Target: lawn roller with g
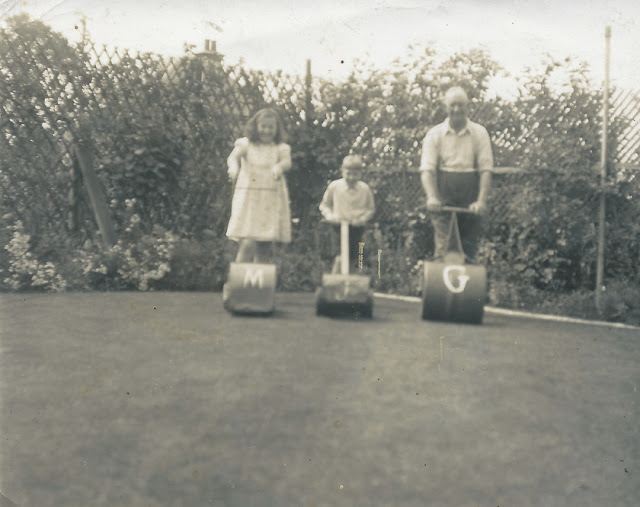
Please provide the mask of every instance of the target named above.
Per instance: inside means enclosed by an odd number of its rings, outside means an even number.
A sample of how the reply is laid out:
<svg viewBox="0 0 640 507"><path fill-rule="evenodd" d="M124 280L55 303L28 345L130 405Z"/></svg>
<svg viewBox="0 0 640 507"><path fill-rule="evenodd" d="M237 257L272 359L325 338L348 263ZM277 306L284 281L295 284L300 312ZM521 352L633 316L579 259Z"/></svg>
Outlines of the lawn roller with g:
<svg viewBox="0 0 640 507"><path fill-rule="evenodd" d="M478 324L482 323L487 289L487 274L484 266L465 263L465 258L458 226L457 213L472 213L468 208L442 207L443 212L452 212L447 242L448 250L442 261L425 261L422 282L422 319ZM455 239L455 247L451 247L451 239Z"/></svg>
<svg viewBox="0 0 640 507"><path fill-rule="evenodd" d="M330 316L348 314L354 314L369 318L373 317L373 291L371 287L371 278L367 275L349 274L349 222L340 222L340 274L326 273L322 275L322 286L316 290L316 314Z"/></svg>

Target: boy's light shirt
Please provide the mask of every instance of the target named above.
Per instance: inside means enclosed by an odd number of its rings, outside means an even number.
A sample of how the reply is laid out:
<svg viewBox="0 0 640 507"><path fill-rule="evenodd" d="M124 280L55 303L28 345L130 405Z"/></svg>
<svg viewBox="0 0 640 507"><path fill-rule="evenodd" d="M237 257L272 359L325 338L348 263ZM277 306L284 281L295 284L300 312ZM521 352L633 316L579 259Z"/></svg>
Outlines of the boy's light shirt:
<svg viewBox="0 0 640 507"><path fill-rule="evenodd" d="M327 220L346 221L350 223L363 224L372 218L375 211L375 208L373 195L368 185L361 181L357 182L354 188L350 188L343 177L330 183L324 195L320 208L322 214Z"/></svg>

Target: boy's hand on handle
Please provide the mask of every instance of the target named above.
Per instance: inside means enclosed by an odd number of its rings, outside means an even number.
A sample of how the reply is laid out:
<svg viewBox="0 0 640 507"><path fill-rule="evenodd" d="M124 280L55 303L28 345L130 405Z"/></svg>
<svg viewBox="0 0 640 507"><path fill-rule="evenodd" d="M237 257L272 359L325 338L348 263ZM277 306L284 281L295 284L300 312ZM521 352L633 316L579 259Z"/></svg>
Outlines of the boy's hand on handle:
<svg viewBox="0 0 640 507"><path fill-rule="evenodd" d="M469 207L470 211L479 215L484 215L487 211L487 206L485 202L481 201L474 201Z"/></svg>
<svg viewBox="0 0 640 507"><path fill-rule="evenodd" d="M426 204L428 211L437 212L435 211L440 211L442 207L442 203L439 198L431 197L429 199L428 197Z"/></svg>
<svg viewBox="0 0 640 507"><path fill-rule="evenodd" d="M365 226L368 221L366 216L361 215L353 219L350 223L353 226L360 227Z"/></svg>
<svg viewBox="0 0 640 507"><path fill-rule="evenodd" d="M345 221L339 217L339 215L333 212L328 210L324 210L323 212L322 210L323 221L327 223L336 224L340 224Z"/></svg>

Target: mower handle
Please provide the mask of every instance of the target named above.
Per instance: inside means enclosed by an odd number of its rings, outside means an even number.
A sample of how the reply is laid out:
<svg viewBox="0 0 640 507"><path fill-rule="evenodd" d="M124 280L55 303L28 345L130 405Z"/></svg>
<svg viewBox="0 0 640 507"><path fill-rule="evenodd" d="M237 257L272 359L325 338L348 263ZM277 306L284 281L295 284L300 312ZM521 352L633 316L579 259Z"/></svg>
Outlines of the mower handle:
<svg viewBox="0 0 640 507"><path fill-rule="evenodd" d="M446 206L442 206L439 210L446 212L464 213L471 214L477 214L473 211L472 211L468 208L464 207Z"/></svg>
<svg viewBox="0 0 640 507"><path fill-rule="evenodd" d="M324 218L323 218L318 222L320 223L324 223L328 224L339 225L343 223L343 222L348 224L349 225L353 225L352 223L347 221L333 220L328 220Z"/></svg>

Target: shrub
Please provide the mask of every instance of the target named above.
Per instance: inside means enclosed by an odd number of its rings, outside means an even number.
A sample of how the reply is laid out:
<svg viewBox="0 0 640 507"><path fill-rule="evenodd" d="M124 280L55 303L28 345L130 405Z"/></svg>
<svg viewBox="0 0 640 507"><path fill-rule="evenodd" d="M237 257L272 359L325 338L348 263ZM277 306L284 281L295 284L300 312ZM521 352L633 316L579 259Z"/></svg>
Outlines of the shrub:
<svg viewBox="0 0 640 507"><path fill-rule="evenodd" d="M5 271L7 276L3 279L3 284L16 291L39 290L54 292L64 291L68 284L56 270L56 266L51 261L41 262L30 250L31 237L25 231L21 221L17 221L10 229L12 233L12 237L5 249L8 253L8 266Z"/></svg>
<svg viewBox="0 0 640 507"><path fill-rule="evenodd" d="M170 265L170 271L164 279L158 283L158 288L165 290L212 291L220 291L226 280L228 265L232 258L232 247L224 240L209 236L202 239L180 239L175 245Z"/></svg>
<svg viewBox="0 0 640 507"><path fill-rule="evenodd" d="M144 233L139 215L135 209L137 202L133 199L127 202L129 213L128 223L116 244L108 248L90 241L86 242L75 257L75 261L81 265L84 273L88 278L90 288L99 289L127 289L148 290L156 288L161 280L170 272L172 259L178 236L159 225L155 225L150 233Z"/></svg>
<svg viewBox="0 0 640 507"><path fill-rule="evenodd" d="M594 289L598 187L593 169L600 157L600 92L589 80L583 62L546 60L521 76L519 97L509 101L487 96L489 81L503 71L483 50L472 50L441 61L428 46L415 46L386 69L358 61L349 77L339 82L314 78L309 90L298 76L253 71L189 53L170 61L158 56L121 51L114 57L91 45L78 48L40 22L18 15L0 27L0 107L4 121L0 122L0 246L0 286L3 290L128 289L220 290L234 247L224 236L232 191L226 176L225 160L247 117L266 105L277 108L288 124L294 169L288 176L292 213L296 222L293 244L278 250L279 290L312 290L331 262L317 237L319 218L317 207L328 182L339 176L340 160L351 151L362 154L369 168L365 177L377 197L376 225L368 234L369 271L377 275L377 250L382 250L381 278L374 276L377 290L417 295L423 259L432 252L432 235L418 175L409 169L418 165L422 140L429 127L443 120L446 113L439 97L451 84L463 85L471 99L471 115L490 131L497 165L520 165L526 173L494 177L494 189L481 256L489 265L493 303L526 308L543 308L550 299L572 311L589 313L588 294ZM639 179L632 172L616 171L608 183L605 314L612 319L635 319L633 283L640 281L640 206L637 199ZM116 245L106 250L98 241L96 224L73 160L73 142L88 146L119 237ZM620 114L611 119L611 163L618 161L615 140L622 128L635 120ZM79 217L75 225L69 225L70 200Z"/></svg>

